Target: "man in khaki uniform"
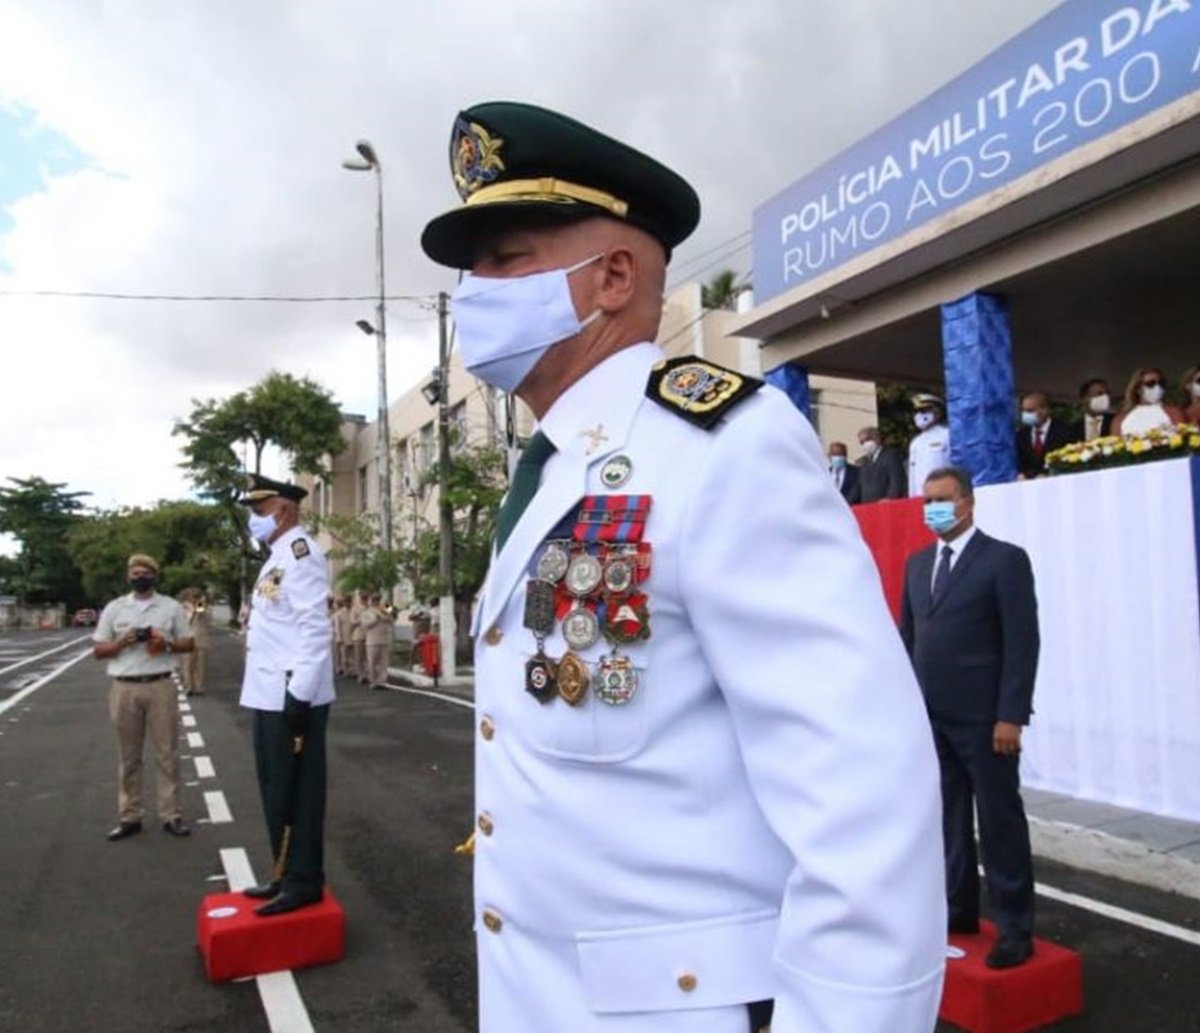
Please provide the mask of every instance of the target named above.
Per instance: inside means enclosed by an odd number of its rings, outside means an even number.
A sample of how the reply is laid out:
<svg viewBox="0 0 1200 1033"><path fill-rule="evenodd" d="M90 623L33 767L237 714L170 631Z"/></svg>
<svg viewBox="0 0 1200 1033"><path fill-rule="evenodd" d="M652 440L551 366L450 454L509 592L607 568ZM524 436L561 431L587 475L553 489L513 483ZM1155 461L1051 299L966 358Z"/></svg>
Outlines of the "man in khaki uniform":
<svg viewBox="0 0 1200 1033"><path fill-rule="evenodd" d="M363 621L363 617L368 607L362 599L356 595L351 602L350 634L352 661L352 669L350 673L362 684L367 684L365 633L366 629Z"/></svg>
<svg viewBox="0 0 1200 1033"><path fill-rule="evenodd" d="M333 615L336 666L338 675L344 676L350 674L353 661L352 646L350 639L351 630L350 623L351 614L350 607L350 598L346 596L340 596L337 600Z"/></svg>
<svg viewBox="0 0 1200 1033"><path fill-rule="evenodd" d="M367 680L372 688L381 688L386 684L392 640L392 614L382 606L380 596L373 594L368 599L368 608L364 612L362 622L365 629L365 645L367 657Z"/></svg>
<svg viewBox="0 0 1200 1033"><path fill-rule="evenodd" d="M107 834L111 842L140 833L144 814L142 791L142 760L147 726L153 742L157 768L158 812L164 831L176 837L191 834L181 815L178 743L179 717L177 695L172 677L173 653L188 654L194 646L181 604L155 591L159 564L147 554L134 554L128 559L127 574L131 592L110 602L101 613L93 638L95 659L107 660L107 672L111 679L109 714L117 733L119 752L118 825Z"/></svg>
<svg viewBox="0 0 1200 1033"><path fill-rule="evenodd" d="M186 589L181 600L190 635L194 643L194 649L182 657L180 665L181 677L187 696L203 695L206 669L206 658L211 620L206 598L200 588Z"/></svg>

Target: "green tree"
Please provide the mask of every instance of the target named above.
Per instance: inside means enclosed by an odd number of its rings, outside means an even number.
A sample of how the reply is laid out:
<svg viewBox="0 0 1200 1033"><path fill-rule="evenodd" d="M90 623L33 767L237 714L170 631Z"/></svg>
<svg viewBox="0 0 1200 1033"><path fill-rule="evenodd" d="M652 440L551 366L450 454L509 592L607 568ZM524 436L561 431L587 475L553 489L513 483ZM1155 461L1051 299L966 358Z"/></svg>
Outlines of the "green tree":
<svg viewBox="0 0 1200 1033"><path fill-rule="evenodd" d="M0 487L0 533L9 533L21 544L17 556L0 568L4 593L16 595L23 603L64 603L68 609L74 609L87 603L79 572L74 565L65 543L66 536L81 518L82 504L79 500L90 493L65 491L66 483L53 483L36 476L26 478L7 478L13 487Z"/></svg>
<svg viewBox="0 0 1200 1033"><path fill-rule="evenodd" d="M240 529L232 524L226 510L221 506L190 501L161 501L153 507L122 509L97 514L79 521L67 538L67 547L81 574L90 599L104 601L125 592L126 559L132 552L148 552L160 563L159 591L172 595L185 587L198 586L213 594L228 594L237 590L242 575Z"/></svg>
<svg viewBox="0 0 1200 1033"><path fill-rule="evenodd" d="M506 486L506 462L503 450L490 445L468 445L453 450L444 485L436 465L424 477L424 485L436 485L447 492L453 512L453 584L450 588L454 599L457 634L456 649L461 656L470 651L469 633L471 606L485 579L495 532L495 517ZM436 528L426 525L418 534L415 544L401 551L401 566L420 600L442 595L444 587L439 572L439 535Z"/></svg>
<svg viewBox="0 0 1200 1033"><path fill-rule="evenodd" d="M222 508L241 541L241 578L229 594L232 609L237 612L255 555L244 525L244 518L236 500L245 486L247 472L260 473L263 454L269 444L286 454L292 471L328 477L325 457L339 454L346 445L341 433L342 416L332 394L308 377L299 379L287 373L273 372L250 388L224 399L193 400L193 410L187 419L178 421L172 433L184 438L182 466L200 495ZM238 454L243 448L254 457L244 470Z"/></svg>
<svg viewBox="0 0 1200 1033"><path fill-rule="evenodd" d="M739 283L736 271L725 269L716 274L709 283L701 286L701 304L704 309L718 309L735 310L738 296L744 291L750 289L749 283Z"/></svg>
<svg viewBox="0 0 1200 1033"><path fill-rule="evenodd" d="M399 582L402 553L398 550L385 550L379 546L379 519L375 513L362 513L352 516L332 514L320 524L334 542L328 554L330 558L345 562L336 584L342 592L387 593Z"/></svg>

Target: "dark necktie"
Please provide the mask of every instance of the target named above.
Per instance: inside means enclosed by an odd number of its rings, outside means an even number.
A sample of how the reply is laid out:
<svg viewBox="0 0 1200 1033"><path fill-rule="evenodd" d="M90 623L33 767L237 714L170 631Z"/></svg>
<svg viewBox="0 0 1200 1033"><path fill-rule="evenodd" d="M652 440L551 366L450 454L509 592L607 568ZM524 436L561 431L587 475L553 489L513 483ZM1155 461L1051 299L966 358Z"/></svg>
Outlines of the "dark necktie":
<svg viewBox="0 0 1200 1033"><path fill-rule="evenodd" d="M944 545L940 552L937 568L934 575L932 589L932 601L937 603L945 592L948 585L951 569L951 559L953 555L953 549L948 545Z"/></svg>
<svg viewBox="0 0 1200 1033"><path fill-rule="evenodd" d="M1044 452L1044 446L1043 431L1041 427L1036 427L1033 433L1033 451L1035 455L1040 458Z"/></svg>
<svg viewBox="0 0 1200 1033"><path fill-rule="evenodd" d="M546 435L539 431L532 436L519 457L508 492L497 516L496 523L496 550L498 554L538 489L542 469L548 459L557 449Z"/></svg>

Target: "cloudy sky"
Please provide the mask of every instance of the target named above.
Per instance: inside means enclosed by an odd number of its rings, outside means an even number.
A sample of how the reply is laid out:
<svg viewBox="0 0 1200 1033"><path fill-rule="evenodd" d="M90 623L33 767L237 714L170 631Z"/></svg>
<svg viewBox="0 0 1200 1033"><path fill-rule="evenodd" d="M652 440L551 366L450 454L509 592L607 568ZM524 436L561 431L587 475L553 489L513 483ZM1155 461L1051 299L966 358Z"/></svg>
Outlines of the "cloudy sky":
<svg viewBox="0 0 1200 1033"><path fill-rule="evenodd" d="M424 258L416 241L427 218L457 202L445 164L450 125L457 110L485 99L521 99L557 108L641 147L690 178L705 204L700 231L677 252L672 283L729 267L749 273L749 231L753 207L915 103L1057 5L1051 0L565 0L552 6L527 0L180 0L3 0L0 4L0 477L39 475L92 493L97 506L132 505L187 494L171 425L199 398L228 396L274 369L315 377L350 411L375 412L375 346L353 323L373 316L371 302L144 301L33 295L28 292L200 295L343 296L374 292L374 177L340 168L358 138L371 140L383 165L388 293L413 298L388 303L391 397L415 384L436 362L436 325L428 300L455 278Z"/></svg>

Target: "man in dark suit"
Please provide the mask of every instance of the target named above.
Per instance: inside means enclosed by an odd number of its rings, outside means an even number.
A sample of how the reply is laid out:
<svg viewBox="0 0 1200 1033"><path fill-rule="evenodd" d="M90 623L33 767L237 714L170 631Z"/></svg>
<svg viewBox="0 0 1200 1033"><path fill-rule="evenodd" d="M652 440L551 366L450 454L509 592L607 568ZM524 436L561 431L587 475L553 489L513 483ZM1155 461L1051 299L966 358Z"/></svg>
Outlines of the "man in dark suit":
<svg viewBox="0 0 1200 1033"><path fill-rule="evenodd" d="M1112 399L1108 384L1103 378L1091 378L1084 382L1079 391L1081 412L1081 419L1073 427L1074 441L1091 441L1097 438L1110 435L1114 417L1112 410Z"/></svg>
<svg viewBox="0 0 1200 1033"><path fill-rule="evenodd" d="M835 485L848 502L854 502L858 491L858 484L859 472L858 468L849 464L846 444L837 441L829 443L828 456L831 477Z"/></svg>
<svg viewBox="0 0 1200 1033"><path fill-rule="evenodd" d="M973 819L977 807L988 898L999 936L985 963L996 969L1021 965L1032 953L1034 897L1030 839L1019 788L1019 757L1023 725L1029 723L1040 642L1033 574L1027 554L1017 546L987 536L973 526L973 490L969 474L949 466L933 471L923 484L925 522L940 540L908 559L900 631L914 665L932 723L941 771L950 932L973 933L979 929L979 883Z"/></svg>
<svg viewBox="0 0 1200 1033"><path fill-rule="evenodd" d="M1050 452L1078 440L1075 425L1052 419L1047 396L1041 392L1031 392L1024 395L1021 401L1021 426L1017 433L1018 473L1022 480L1046 475L1045 457Z"/></svg>
<svg viewBox="0 0 1200 1033"><path fill-rule="evenodd" d="M898 450L884 444L881 432L877 427L865 427L858 432L858 440L864 451L864 458L858 469L858 488L856 496L849 499L850 503L870 503L886 499L899 499L907 497L907 489L905 465Z"/></svg>

